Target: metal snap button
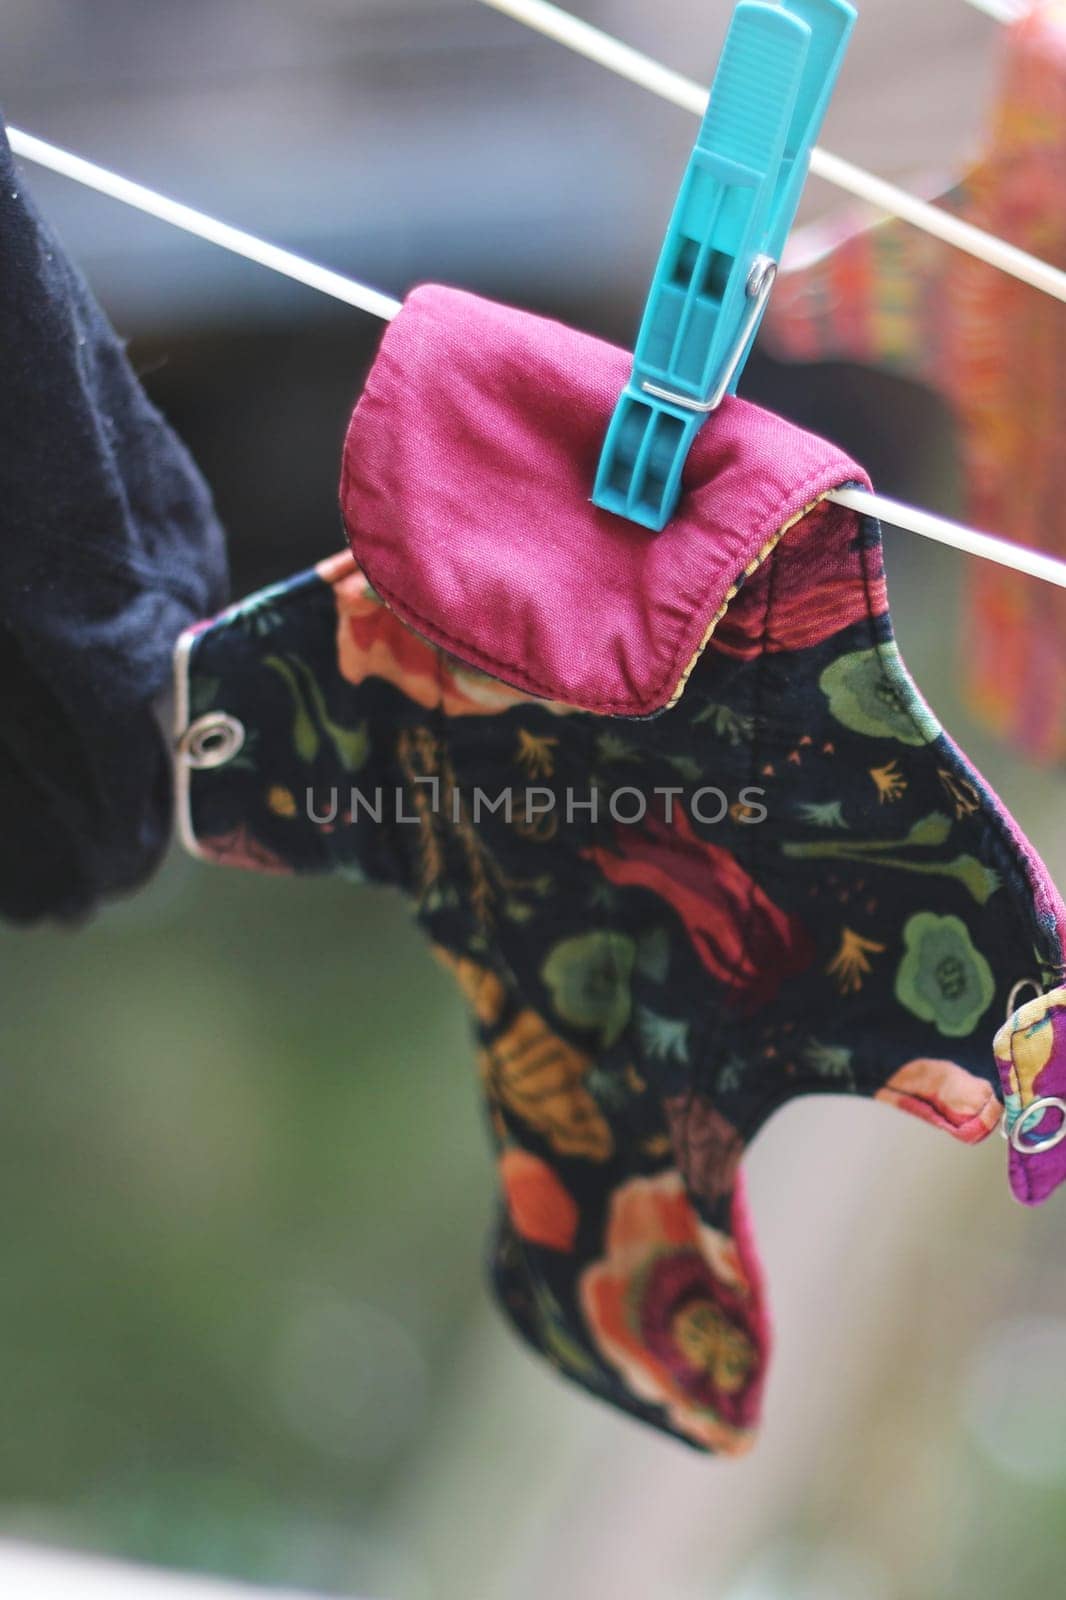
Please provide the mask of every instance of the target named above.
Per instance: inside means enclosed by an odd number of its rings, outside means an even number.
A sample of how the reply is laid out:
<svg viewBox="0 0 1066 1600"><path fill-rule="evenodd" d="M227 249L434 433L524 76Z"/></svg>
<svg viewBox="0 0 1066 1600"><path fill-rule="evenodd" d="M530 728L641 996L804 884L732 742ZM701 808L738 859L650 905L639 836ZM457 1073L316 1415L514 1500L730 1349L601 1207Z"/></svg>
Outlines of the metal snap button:
<svg viewBox="0 0 1066 1600"><path fill-rule="evenodd" d="M1054 1148L1066 1137L1066 1100L1053 1096L1045 1096L1032 1101L1018 1117L1010 1133L1010 1143L1022 1156L1035 1154ZM1058 1109L1062 1120L1053 1132L1032 1142L1022 1142L1026 1126L1039 1119L1043 1112L1052 1107Z"/></svg>
<svg viewBox="0 0 1066 1600"><path fill-rule="evenodd" d="M233 759L243 746L245 739L245 728L238 719L226 713L215 711L201 716L187 727L179 742L179 748L191 767L199 769L208 769L220 766Z"/></svg>

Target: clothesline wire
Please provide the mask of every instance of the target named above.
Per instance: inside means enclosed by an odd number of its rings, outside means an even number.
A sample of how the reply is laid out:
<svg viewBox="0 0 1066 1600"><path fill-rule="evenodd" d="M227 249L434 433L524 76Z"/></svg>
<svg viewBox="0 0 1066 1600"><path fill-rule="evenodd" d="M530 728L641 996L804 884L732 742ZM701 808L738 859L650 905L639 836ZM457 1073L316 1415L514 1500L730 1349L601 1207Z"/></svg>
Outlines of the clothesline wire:
<svg viewBox="0 0 1066 1600"><path fill-rule="evenodd" d="M12 126L7 131L12 151L24 158L176 227L386 321L393 319L402 306L396 299L175 200Z"/></svg>
<svg viewBox="0 0 1066 1600"><path fill-rule="evenodd" d="M816 145L811 153L810 172L879 210L900 219L1060 301L1066 301L1066 272L923 200ZM682 109L702 117L708 101L708 88L546 0L479 0L483 4L538 32Z"/></svg>
<svg viewBox="0 0 1066 1600"><path fill-rule="evenodd" d="M391 321L401 309L401 301L166 196L14 127L7 134L16 154L182 230L381 319ZM863 490L842 489L827 496L839 504L984 559L1066 588L1066 562L927 512Z"/></svg>
<svg viewBox="0 0 1066 1600"><path fill-rule="evenodd" d="M1008 25L1019 20L1025 13L1027 6L1024 0L967 0L972 7L983 12L997 21Z"/></svg>

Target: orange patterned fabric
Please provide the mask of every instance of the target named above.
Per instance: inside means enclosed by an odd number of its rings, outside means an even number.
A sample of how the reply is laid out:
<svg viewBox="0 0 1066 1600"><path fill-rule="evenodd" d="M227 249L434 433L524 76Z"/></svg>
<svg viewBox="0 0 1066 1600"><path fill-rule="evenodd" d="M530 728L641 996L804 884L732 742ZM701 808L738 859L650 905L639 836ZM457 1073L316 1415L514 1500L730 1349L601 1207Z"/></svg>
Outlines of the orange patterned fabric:
<svg viewBox="0 0 1066 1600"><path fill-rule="evenodd" d="M796 241L807 265L781 275L765 328L770 349L795 359L843 358L902 372L942 392L957 417L966 492L966 516L977 526L1066 557L1066 314L1060 302L899 221L862 228L853 219L830 229L809 230ZM1006 32L1000 89L982 157L959 185L939 201L945 209L1061 268L1066 268L1066 0L1043 0ZM976 560L968 564L963 663L968 698L987 724L1041 761L1066 760L1066 591Z"/></svg>

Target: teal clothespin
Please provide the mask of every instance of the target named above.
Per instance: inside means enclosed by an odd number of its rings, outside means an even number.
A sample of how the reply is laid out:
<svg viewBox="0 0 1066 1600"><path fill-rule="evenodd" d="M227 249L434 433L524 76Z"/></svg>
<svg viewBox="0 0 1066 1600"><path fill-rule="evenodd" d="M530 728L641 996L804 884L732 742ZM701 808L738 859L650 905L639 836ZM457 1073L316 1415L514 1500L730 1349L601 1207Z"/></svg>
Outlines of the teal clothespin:
<svg viewBox="0 0 1066 1600"><path fill-rule="evenodd" d="M592 498L595 504L658 532L666 524L679 499L683 466L698 430L739 380L763 315L807 173L810 152L821 126L857 13L846 0L786 0L780 5L741 0L731 22L693 154L681 185L638 334L631 377L618 402L606 436Z"/></svg>

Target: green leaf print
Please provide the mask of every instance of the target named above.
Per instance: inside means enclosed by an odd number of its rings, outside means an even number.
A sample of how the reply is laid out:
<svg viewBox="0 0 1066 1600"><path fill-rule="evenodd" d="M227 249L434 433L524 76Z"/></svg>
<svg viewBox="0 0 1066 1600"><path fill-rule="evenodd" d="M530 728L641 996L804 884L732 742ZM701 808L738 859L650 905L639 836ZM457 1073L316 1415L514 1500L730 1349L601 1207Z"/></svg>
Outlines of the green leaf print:
<svg viewBox="0 0 1066 1600"><path fill-rule="evenodd" d="M844 1046L824 1044L813 1038L808 1040L802 1052L804 1064L820 1077L839 1081L843 1085L854 1086L854 1075L852 1067L852 1050Z"/></svg>
<svg viewBox="0 0 1066 1600"><path fill-rule="evenodd" d="M752 716L738 712L728 705L715 703L708 703L692 718L693 726L710 721L714 732L734 746L751 741L754 736L755 722Z"/></svg>
<svg viewBox="0 0 1066 1600"><path fill-rule="evenodd" d="M339 759L347 772L357 772L365 763L369 753L369 739L367 725L364 721L357 728L352 729L336 722L329 715L321 688L308 665L297 656L291 654L288 658L301 675L319 723L336 750Z"/></svg>
<svg viewBox="0 0 1066 1600"><path fill-rule="evenodd" d="M683 754L667 757L668 763L678 775L687 782L694 784L699 783L703 775L703 769L700 764L691 757Z"/></svg>
<svg viewBox="0 0 1066 1600"><path fill-rule="evenodd" d="M921 1020L933 1022L940 1033L949 1038L970 1035L995 996L995 981L988 961L974 945L968 928L958 917L925 911L912 914L904 928L905 954L896 975L895 991L898 1001Z"/></svg>
<svg viewBox="0 0 1066 1600"><path fill-rule="evenodd" d="M638 1006L636 1011L637 1031L645 1053L651 1060L685 1062L689 1059L689 1025L687 1021L662 1016L646 1007Z"/></svg>
<svg viewBox="0 0 1066 1600"><path fill-rule="evenodd" d="M562 1369L590 1383L597 1375L596 1365L568 1330L561 1308L546 1285L531 1277L530 1283L540 1329L548 1356Z"/></svg>
<svg viewBox="0 0 1066 1600"><path fill-rule="evenodd" d="M625 762L639 762L641 758L640 752L637 747L620 736L613 733L604 733L597 736L596 745L598 759L607 765Z"/></svg>
<svg viewBox="0 0 1066 1600"><path fill-rule="evenodd" d="M984 905L1001 885L999 875L969 854L960 854L950 861L942 862L903 857L897 853L906 848L935 848L945 843L952 830L951 820L941 813L932 813L914 824L907 835L900 839L862 840L853 839L788 842L782 845L783 854L793 858L846 860L921 875L947 877L960 882L979 905Z"/></svg>
<svg viewBox="0 0 1066 1600"><path fill-rule="evenodd" d="M797 814L802 820L812 825L837 830L845 830L849 827L842 813L842 803L839 799L832 801L799 803L796 808Z"/></svg>
<svg viewBox="0 0 1066 1600"><path fill-rule="evenodd" d="M940 726L913 686L894 643L886 642L873 648L852 652L838 658L825 668L818 684L828 700L830 712L837 721L854 732L878 738L892 738L905 745L920 746L932 742L941 732Z"/></svg>
<svg viewBox="0 0 1066 1600"><path fill-rule="evenodd" d="M319 750L321 741L317 730L305 706L300 686L290 666L279 657L271 655L264 658L264 664L280 675L286 684L292 697L294 708L292 735L293 747L300 760L309 763L314 760Z"/></svg>
<svg viewBox="0 0 1066 1600"><path fill-rule="evenodd" d="M289 689L294 707L292 736L294 749L301 760L310 764L316 757L321 747L323 733L332 745L342 766L350 773L360 770L368 758L370 745L366 722L352 730L334 721L329 714L321 688L307 664L300 657L291 654L285 659L273 655L265 658L265 664L281 676Z"/></svg>
<svg viewBox="0 0 1066 1600"><path fill-rule="evenodd" d="M566 1021L578 1027L598 1031L603 1046L608 1046L618 1038L629 1020L631 1003L630 981L635 959L635 944L623 934L606 931L594 931L563 940L552 948L541 969L541 976L551 995L555 1012Z"/></svg>

